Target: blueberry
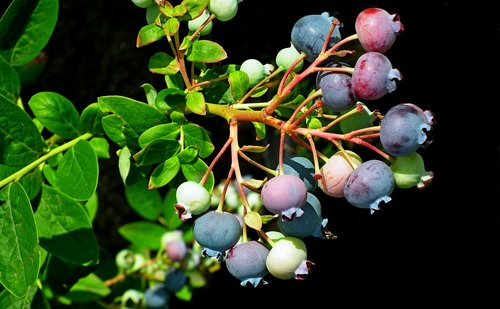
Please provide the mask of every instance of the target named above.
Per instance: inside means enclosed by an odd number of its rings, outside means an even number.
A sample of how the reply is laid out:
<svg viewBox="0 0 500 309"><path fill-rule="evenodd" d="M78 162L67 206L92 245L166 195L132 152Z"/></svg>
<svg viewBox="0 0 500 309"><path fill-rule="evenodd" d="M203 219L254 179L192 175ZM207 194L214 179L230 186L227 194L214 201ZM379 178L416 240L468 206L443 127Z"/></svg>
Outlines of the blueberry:
<svg viewBox="0 0 500 309"><path fill-rule="evenodd" d="M158 283L153 286L147 288L144 294L147 308L154 309L166 309L169 307L170 295L164 283Z"/></svg>
<svg viewBox="0 0 500 309"><path fill-rule="evenodd" d="M356 96L354 93L351 80L352 79L351 74L334 72L324 71L317 74L316 86L321 89L323 103L334 112L341 112L353 107L357 100ZM326 66L327 67L341 68L350 67L348 64L329 62Z"/></svg>
<svg viewBox="0 0 500 309"><path fill-rule="evenodd" d="M403 25L400 21L399 15L395 14L390 14L385 10L378 8L367 8L358 14L355 23L356 32L360 43L366 51L375 51L383 53L390 49L399 33L401 33L404 29Z"/></svg>
<svg viewBox="0 0 500 309"><path fill-rule="evenodd" d="M277 224L281 231L287 236L291 236L300 238L304 238L310 236L319 237L323 236L322 228L326 226L327 220L322 218L321 213L321 204L318 198L308 191L306 203L302 208L304 212L301 216L289 221L278 220Z"/></svg>
<svg viewBox="0 0 500 309"><path fill-rule="evenodd" d="M266 259L270 251L260 243L256 241L248 241L250 242L241 243L236 245L229 250L226 259L226 266L230 274L241 281L241 285L245 287L248 283L255 287L261 284L268 284L263 278L268 272L266 265Z"/></svg>
<svg viewBox="0 0 500 309"><path fill-rule="evenodd" d="M272 178L264 184L261 193L264 207L272 213L280 215L282 220L293 220L293 218L302 216L303 210L300 208L306 203L307 193L307 189L305 184L298 176L284 174Z"/></svg>

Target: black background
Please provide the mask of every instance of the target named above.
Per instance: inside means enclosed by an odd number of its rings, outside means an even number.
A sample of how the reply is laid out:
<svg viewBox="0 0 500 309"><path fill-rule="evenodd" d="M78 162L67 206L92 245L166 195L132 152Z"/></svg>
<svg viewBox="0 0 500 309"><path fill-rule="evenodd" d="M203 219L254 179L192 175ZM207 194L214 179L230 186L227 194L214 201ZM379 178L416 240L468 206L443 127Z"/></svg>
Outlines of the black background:
<svg viewBox="0 0 500 309"><path fill-rule="evenodd" d="M473 5L459 5L452 1L244 1L240 4L238 14L231 22L215 22L211 38L225 47L231 63L240 63L249 57L270 63L281 48L289 46L291 29L295 21L302 16L328 11L344 22L343 37L352 34L356 15L367 6L377 6L400 15L406 30L386 54L405 77L396 91L369 106L386 108L396 103L411 102L435 112L437 123L432 134L434 142L429 148L419 151L425 159L427 169L435 172L434 184L423 190L396 190L389 207L373 215L348 205L341 201L322 198L324 216L329 218L329 228L339 236L337 240L307 239L309 259L315 263L308 279L304 281L281 281L268 276L269 285L255 289L243 287L223 269L215 274L208 288L195 290L193 299L189 304L173 298L171 308L253 306L267 307L271 305L292 306L300 299L310 304L323 304L330 307L344 303L396 304L405 307L418 303L432 304L436 301L442 304L471 300L476 303L488 300L493 287L488 281L498 282L498 261L492 251L498 245L500 172L499 164L498 103L498 22L493 16L493 10L476 0ZM134 46L137 32L145 23L145 11L136 7L129 1L69 1L61 0L58 25L46 49L49 59L45 70L37 82L22 89L24 100L38 91L55 91L63 94L82 109L102 95L119 94L142 100L143 95L140 85L146 82L161 86L161 78L148 73L147 64L152 53L167 47L165 41L139 49ZM120 225L135 218L124 202L115 163L110 160L100 166L103 173L100 181L101 207L95 227L101 245L112 252L126 243L115 232ZM217 145L225 141L226 131L213 138Z"/></svg>

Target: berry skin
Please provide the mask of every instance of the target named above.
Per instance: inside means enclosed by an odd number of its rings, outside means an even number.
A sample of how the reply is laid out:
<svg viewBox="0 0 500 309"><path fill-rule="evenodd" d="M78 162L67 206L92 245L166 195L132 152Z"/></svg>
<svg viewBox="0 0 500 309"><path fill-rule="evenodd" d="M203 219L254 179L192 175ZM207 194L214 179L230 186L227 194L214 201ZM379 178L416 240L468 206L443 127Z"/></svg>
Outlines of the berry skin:
<svg viewBox="0 0 500 309"><path fill-rule="evenodd" d="M293 26L291 34L291 39L292 43L299 52L304 51L307 56L307 61L312 62L317 58L323 46L332 24L334 17L325 12L320 15L319 14L307 15L299 19ZM328 49L341 40L341 35L339 30L339 26L337 26L329 39Z"/></svg>
<svg viewBox="0 0 500 309"><path fill-rule="evenodd" d="M162 237L162 243L165 247L165 252L168 257L173 261L181 261L186 256L188 249L186 244L182 237L182 231L178 230L174 230L165 233Z"/></svg>
<svg viewBox="0 0 500 309"><path fill-rule="evenodd" d="M300 238L304 238L309 236L318 237L323 236L322 228L325 227L328 220L321 217L321 204L318 198L308 191L306 203L302 208L304 212L300 217L295 218L291 221L278 220L277 222L278 226L284 235Z"/></svg>
<svg viewBox="0 0 500 309"><path fill-rule="evenodd" d="M394 156L403 156L408 155L415 151L425 143L427 139L426 131L431 130L433 123L433 117L430 111L424 111L416 105L409 103L403 103L392 107L385 115L381 123L380 136L380 140L385 150L390 154Z"/></svg>
<svg viewBox="0 0 500 309"><path fill-rule="evenodd" d="M347 201L352 205L359 208L371 209L371 213L379 209L379 203L383 200L386 204L391 200L390 195L394 189L395 183L394 177L391 170L387 164L379 160L373 159L363 163L352 172L347 179L344 186L344 194Z"/></svg>
<svg viewBox="0 0 500 309"><path fill-rule="evenodd" d="M242 228L238 219L234 214L227 212L209 211L195 220L193 228L193 234L195 239L203 248L202 255L216 258L221 262L225 256L225 251L234 246L240 239Z"/></svg>
<svg viewBox="0 0 500 309"><path fill-rule="evenodd" d="M294 175L288 175L284 174L272 178L267 182L264 185L261 191L262 198L264 207L272 213L280 215L282 220L292 220L296 217L300 217L303 213L301 207L305 204L307 196L307 188L303 181L298 177Z"/></svg>
<svg viewBox="0 0 500 309"><path fill-rule="evenodd" d="M405 189L417 186L417 188L421 189L427 186L431 183L433 176L433 171L429 172L425 171L423 159L418 153L414 152L408 155L396 157L391 165L391 169L394 175L396 187Z"/></svg>
<svg viewBox="0 0 500 309"><path fill-rule="evenodd" d="M309 269L312 263L307 260L307 250L305 244L301 239L294 237L286 237L275 242L266 259L266 267L271 275L279 279L285 280L293 278L300 280L304 279L304 275L309 274Z"/></svg>
<svg viewBox="0 0 500 309"><path fill-rule="evenodd" d="M166 290L172 293L175 293L181 290L186 284L188 279L186 275L182 270L178 269L172 269L174 270L169 270L165 272L166 278L164 283Z"/></svg>
<svg viewBox="0 0 500 309"><path fill-rule="evenodd" d="M359 98L367 100L375 100L380 98L386 94L392 92L397 89L396 80L403 79L398 69L393 69L390 61L384 54L377 52L367 52L359 57L356 62L354 70L352 74L352 85L355 95Z"/></svg>
<svg viewBox="0 0 500 309"><path fill-rule="evenodd" d="M266 259L269 253L269 249L257 241L248 241L248 242L237 244L229 250L226 259L226 266L230 274L241 281L241 285L245 286L250 283L253 287L257 287L260 284L268 284L263 278L268 272L266 265Z"/></svg>
<svg viewBox="0 0 500 309"><path fill-rule="evenodd" d="M176 212L180 219L184 221L191 218L193 215L197 215L203 213L208 210L210 206L211 198L209 193L204 187L197 183L193 181L186 181L180 185L177 189L176 194L177 203L175 204Z"/></svg>
<svg viewBox="0 0 500 309"><path fill-rule="evenodd" d="M238 9L238 0L210 0L208 6L208 10L215 15L218 20L223 21L229 21L235 17Z"/></svg>
<svg viewBox="0 0 500 309"><path fill-rule="evenodd" d="M188 20L188 26L189 30L194 32L195 31L210 17L210 14L206 9L201 15L192 20ZM199 33L201 35L206 35L210 33L214 24L211 20Z"/></svg>
<svg viewBox="0 0 500 309"><path fill-rule="evenodd" d="M318 181L320 189L326 194L335 197L340 198L344 197L344 188L345 182L354 169L349 163L342 152L337 152L321 167L320 172L321 177ZM362 164L361 158L358 155L351 151L346 151L356 167Z"/></svg>
<svg viewBox="0 0 500 309"><path fill-rule="evenodd" d="M253 59L247 59L242 63L239 70L244 72L248 75L249 79L249 86L252 87L256 85L258 83L265 78L266 74L266 71L264 66L259 60Z"/></svg>
<svg viewBox="0 0 500 309"><path fill-rule="evenodd" d="M293 45L292 43L291 46L286 48L281 49L277 54L275 60L277 65L284 68L286 70L288 70L293 63L300 57L300 54ZM293 69L294 72L298 73L302 69L304 62L302 59Z"/></svg>
<svg viewBox="0 0 500 309"><path fill-rule="evenodd" d="M135 252L129 249L121 249L117 254L115 258L115 262L118 267L118 268L126 270L131 269L134 265L136 259L136 255Z"/></svg>
<svg viewBox="0 0 500 309"><path fill-rule="evenodd" d="M321 89L322 93L323 103L329 108L336 112L342 112L352 107L358 101L352 87L352 78L350 74L324 71L318 73L316 81L316 86ZM349 65L342 63L335 63L331 62L326 65L326 67L336 67L340 68L345 67L349 67Z"/></svg>
<svg viewBox="0 0 500 309"><path fill-rule="evenodd" d="M168 308L169 303L171 294L166 288L164 283L159 283L147 288L144 294L147 308L154 309L163 309Z"/></svg>
<svg viewBox="0 0 500 309"><path fill-rule="evenodd" d="M155 0L132 0L132 1L137 7L144 8L148 8L156 4L154 1Z"/></svg>
<svg viewBox="0 0 500 309"><path fill-rule="evenodd" d="M315 172L313 163L307 158L299 155L294 155L296 156L291 156L285 159L283 163L284 174L298 176L305 184L308 192L313 192L317 187L318 183L314 176Z"/></svg>
<svg viewBox="0 0 500 309"><path fill-rule="evenodd" d="M395 14L390 14L385 10L378 8L367 8L358 14L355 23L356 32L360 43L366 51L374 51L383 53L390 49L399 34L404 30L404 26L400 21L399 15Z"/></svg>

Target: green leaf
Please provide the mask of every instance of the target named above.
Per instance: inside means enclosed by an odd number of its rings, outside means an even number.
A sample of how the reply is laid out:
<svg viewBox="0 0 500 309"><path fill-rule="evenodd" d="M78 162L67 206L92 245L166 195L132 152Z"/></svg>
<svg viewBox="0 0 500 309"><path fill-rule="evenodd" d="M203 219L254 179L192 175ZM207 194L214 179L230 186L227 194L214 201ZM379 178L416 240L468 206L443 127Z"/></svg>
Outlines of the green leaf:
<svg viewBox="0 0 500 309"><path fill-rule="evenodd" d="M260 230L262 227L262 221L260 216L259 213L258 213L254 211L250 211L245 215L244 220L245 224L250 227L256 230Z"/></svg>
<svg viewBox="0 0 500 309"><path fill-rule="evenodd" d="M0 291L0 308L5 309L28 309L32 308L32 302L37 291L38 291L38 287L35 285L30 285L28 288L26 293L20 297L18 297L12 294L7 290Z"/></svg>
<svg viewBox="0 0 500 309"><path fill-rule="evenodd" d="M20 182L28 196L29 199L32 200L37 196L41 189L43 178L41 170L38 168L27 174L20 179Z"/></svg>
<svg viewBox="0 0 500 309"><path fill-rule="evenodd" d="M241 151L246 152L257 153L261 153L265 152L269 148L269 144L265 146L253 145L245 145L241 147Z"/></svg>
<svg viewBox="0 0 500 309"><path fill-rule="evenodd" d="M98 300L110 294L111 292L110 288L106 286L102 280L98 276L92 273L87 276L80 279L76 284L72 286L70 291L63 297L69 299L73 303L84 303Z"/></svg>
<svg viewBox="0 0 500 309"><path fill-rule="evenodd" d="M180 133L180 125L174 122L174 123L163 124L152 127L141 134L138 139L140 148L143 148L149 143L156 139L161 139L176 140Z"/></svg>
<svg viewBox="0 0 500 309"><path fill-rule="evenodd" d="M176 16L180 17L184 15L187 11L188 10L187 7L181 4L175 6L173 12L174 16Z"/></svg>
<svg viewBox="0 0 500 309"><path fill-rule="evenodd" d="M175 58L163 52L158 52L152 56L149 62L148 68L152 73L170 75L174 75L179 71L179 67L177 62Z"/></svg>
<svg viewBox="0 0 500 309"><path fill-rule="evenodd" d="M129 137L125 135L124 130L126 130L127 126L121 118L114 114L110 115L102 117L102 123L103 129L109 139L118 145L122 147L129 145L132 147L136 146L137 142L135 140L136 138L133 131L132 131L129 126L127 132L133 135Z"/></svg>
<svg viewBox="0 0 500 309"><path fill-rule="evenodd" d="M189 146L180 152L177 156L178 160L179 158L180 163L189 163L196 159L198 155L198 151L193 146Z"/></svg>
<svg viewBox="0 0 500 309"><path fill-rule="evenodd" d="M35 213L35 218L41 246L49 253L68 263L83 265L89 265L98 262L99 250L95 234L94 234L89 216L83 206L79 204L74 200L51 187L44 185L42 189L42 197L38 208Z"/></svg>
<svg viewBox="0 0 500 309"><path fill-rule="evenodd" d="M181 129L184 135L184 147L191 146L195 147L198 151L200 157L205 158L209 156L213 151L215 147L212 143L210 137L209 132L202 127L196 124L190 124L182 125Z"/></svg>
<svg viewBox="0 0 500 309"><path fill-rule="evenodd" d="M87 141L81 140L65 153L56 171L56 182L55 186L63 193L76 200L88 200L96 190L98 181L99 171L97 156L93 148Z"/></svg>
<svg viewBox="0 0 500 309"><path fill-rule="evenodd" d="M182 90L184 87L184 82L181 74L179 72L173 75L165 75L165 81L167 85L167 88L172 89L178 89Z"/></svg>
<svg viewBox="0 0 500 309"><path fill-rule="evenodd" d="M170 182L176 175L180 169L181 165L178 158L175 156L168 159L164 162L160 164L154 169L152 173L149 181L148 188L151 189L158 188L163 186Z"/></svg>
<svg viewBox="0 0 500 309"><path fill-rule="evenodd" d="M80 118L80 122L79 131L83 133L91 133L96 136L103 134L102 122L102 118L106 115L100 110L98 103L92 103L85 108L82 112Z"/></svg>
<svg viewBox="0 0 500 309"><path fill-rule="evenodd" d="M242 98L246 94L249 87L249 78L247 74L245 72L241 71L234 71L229 74L229 79L228 79L230 87L230 90L233 98L237 101Z"/></svg>
<svg viewBox="0 0 500 309"><path fill-rule="evenodd" d="M148 220L152 221L157 219L161 212L161 203L162 199L160 194L158 190L148 190L148 180L144 178L132 185L125 187L125 195L128 202L132 209L142 217Z"/></svg>
<svg viewBox="0 0 500 309"><path fill-rule="evenodd" d="M342 115L354 109L360 108L361 112L358 112L352 115L351 116L340 121L340 128L343 133L348 133L360 129L372 126L374 121L377 115L369 109L365 104L359 103L357 105L350 109L339 114Z"/></svg>
<svg viewBox="0 0 500 309"><path fill-rule="evenodd" d="M181 167L183 174L188 181L192 181L199 182L202 178L207 170L208 170L208 166L199 157L191 163L186 163L181 165ZM214 185L214 178L212 170L204 185L204 186L210 193L213 189Z"/></svg>
<svg viewBox="0 0 500 309"><path fill-rule="evenodd" d="M55 92L40 92L31 97L28 104L35 116L49 131L62 137L70 139L79 136L79 115L74 105L65 97Z"/></svg>
<svg viewBox="0 0 500 309"><path fill-rule="evenodd" d="M108 159L110 158L109 149L109 144L107 140L107 139L100 137L93 137L89 142L89 143L92 147L94 150L98 158Z"/></svg>
<svg viewBox="0 0 500 309"><path fill-rule="evenodd" d="M175 296L179 299L183 300L184 301L189 301L192 299L192 295L193 293L192 288L188 285L184 285L180 290L175 293Z"/></svg>
<svg viewBox="0 0 500 309"><path fill-rule="evenodd" d="M43 170L43 175L50 185L54 186L56 182L56 172L52 167L48 165L44 165Z"/></svg>
<svg viewBox="0 0 500 309"><path fill-rule="evenodd" d="M164 37L165 37L165 34L162 28L153 23L148 25L144 26L140 29L136 39L136 47L142 47L158 41Z"/></svg>
<svg viewBox="0 0 500 309"><path fill-rule="evenodd" d="M210 63L214 63L219 62L227 58L227 54L221 45L212 41L206 40L200 40L193 42L192 46L187 56L187 60L191 62Z"/></svg>
<svg viewBox="0 0 500 309"><path fill-rule="evenodd" d="M204 97L202 93L197 91L189 91L186 97L186 105L189 110L194 113L200 115L205 115L206 113L206 108L205 101Z"/></svg>
<svg viewBox="0 0 500 309"><path fill-rule="evenodd" d="M266 128L265 124L258 122L252 122L252 123L254 126L256 133L256 139L257 141L262 140L266 137Z"/></svg>
<svg viewBox="0 0 500 309"><path fill-rule="evenodd" d="M11 67L9 63L2 57L0 55L0 72L2 72L0 75L0 96L2 96L9 101L13 103L16 103L20 93L21 86L19 77L15 69Z"/></svg>
<svg viewBox="0 0 500 309"><path fill-rule="evenodd" d="M164 123L168 120L166 118L163 114L153 107L142 102L121 96L104 96L98 98L98 103L102 111L114 113L116 115L130 128L130 132L125 132L127 136L131 138L133 132L135 139L146 130L156 125Z"/></svg>
<svg viewBox="0 0 500 309"><path fill-rule="evenodd" d="M261 97L262 96L267 92L269 88L267 86L263 85L263 86L258 87L251 95L250 97L255 98Z"/></svg>
<svg viewBox="0 0 500 309"><path fill-rule="evenodd" d="M98 208L99 204L99 201L97 193L94 193L90 199L84 204L86 210L89 216L91 222L94 220L97 213Z"/></svg>
<svg viewBox="0 0 500 309"><path fill-rule="evenodd" d="M320 129L323 125L319 119L315 117L311 117L308 122L307 125L308 128L311 129Z"/></svg>
<svg viewBox="0 0 500 309"><path fill-rule="evenodd" d="M123 183L126 183L126 180L129 174L131 165L130 163L131 153L128 147L126 146L120 150L119 155L118 166L119 164L119 172L122 179Z"/></svg>
<svg viewBox="0 0 500 309"><path fill-rule="evenodd" d="M163 24L163 28L166 35L171 36L172 36L179 31L180 23L178 19L176 18L170 18Z"/></svg>
<svg viewBox="0 0 500 309"><path fill-rule="evenodd" d="M185 94L182 90L175 88L168 88L160 91L157 96L155 101L155 105L158 110L164 112L169 112L173 109L183 106L186 102Z"/></svg>
<svg viewBox="0 0 500 309"><path fill-rule="evenodd" d="M38 276L39 268L39 252L37 249L38 237L32 208L27 195L22 186L17 181L9 184L0 191L0 249L0 283L11 293L18 297L21 297L28 292L30 285L34 284Z"/></svg>
<svg viewBox="0 0 500 309"><path fill-rule="evenodd" d="M276 213L275 215L261 215L261 219L263 224L266 224L275 219L279 217Z"/></svg>
<svg viewBox="0 0 500 309"><path fill-rule="evenodd" d="M176 188L170 188L167 192L163 201L162 206L162 210L165 221L165 223L169 229L173 230L176 229L183 224L183 222L176 213L176 210L174 206L177 202L176 195Z"/></svg>
<svg viewBox="0 0 500 309"><path fill-rule="evenodd" d="M163 5L159 5L159 9L161 13L168 17L172 17L174 16L174 12L172 4L168 1L163 1Z"/></svg>
<svg viewBox="0 0 500 309"><path fill-rule="evenodd" d="M142 150L134 155L133 156L135 160L138 165L149 165L162 162L170 158L176 154L180 148L180 143L176 140L156 139L151 142L147 144Z"/></svg>
<svg viewBox="0 0 500 309"><path fill-rule="evenodd" d="M148 83L144 83L146 84L141 85L141 87L144 90L148 104L148 105L153 106L154 106L157 94L157 93L154 87L150 84Z"/></svg>
<svg viewBox="0 0 500 309"><path fill-rule="evenodd" d="M84 266L65 262L57 257L50 254L45 267L44 280L47 287L50 287L50 291L44 289L44 291L61 295L68 293L70 289L79 279L84 277L91 273L96 269L97 265ZM102 253L99 256L99 265L101 262Z"/></svg>
<svg viewBox="0 0 500 309"><path fill-rule="evenodd" d="M0 55L4 56L12 66L20 66L29 62L39 54L48 42L56 25L58 14L58 0L40 0L36 1L30 0L13 0L10 5L0 20Z"/></svg>
<svg viewBox="0 0 500 309"><path fill-rule="evenodd" d="M187 11L182 18L182 20L191 20L201 15L207 6L208 6L209 0L184 0L180 3L187 8Z"/></svg>
<svg viewBox="0 0 500 309"><path fill-rule="evenodd" d="M35 125L26 112L6 99L0 96L0 149L3 149L0 153L0 164L12 166L22 167L35 160L43 150L44 143Z"/></svg>
<svg viewBox="0 0 500 309"><path fill-rule="evenodd" d="M164 233L168 231L166 228L158 224L150 222L139 221L126 224L120 227L118 231L124 238L140 248L148 248L154 250L158 250L161 245L161 239Z"/></svg>

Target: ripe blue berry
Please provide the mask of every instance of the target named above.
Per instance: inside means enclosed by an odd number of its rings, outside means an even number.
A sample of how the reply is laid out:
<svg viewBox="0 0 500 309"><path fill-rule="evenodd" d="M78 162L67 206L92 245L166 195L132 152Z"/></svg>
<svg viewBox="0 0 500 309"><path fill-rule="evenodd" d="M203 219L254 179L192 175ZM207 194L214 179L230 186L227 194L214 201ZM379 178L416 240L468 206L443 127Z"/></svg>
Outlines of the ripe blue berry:
<svg viewBox="0 0 500 309"><path fill-rule="evenodd" d="M358 14L355 23L356 32L360 43L366 51L375 51L383 53L390 49L399 33L401 33L404 29L403 25L400 21L399 15L395 14L390 14L385 10L378 8L367 8Z"/></svg>
<svg viewBox="0 0 500 309"><path fill-rule="evenodd" d="M316 86L321 89L323 103L335 112L342 112L352 107L358 101L352 87L352 79L351 74L334 72L324 71L317 74ZM350 67L347 64L330 62L325 67L335 67L339 68L346 67Z"/></svg>
<svg viewBox="0 0 500 309"><path fill-rule="evenodd" d="M329 15L326 11L320 15L319 14L307 15L299 19L293 26L291 34L291 39L292 43L299 52L303 51L306 53L308 62L313 62L318 56L323 46L332 24L334 17ZM338 25L329 39L328 47L332 47L333 45L341 40L341 36Z"/></svg>
<svg viewBox="0 0 500 309"><path fill-rule="evenodd" d="M263 278L268 272L266 265L266 259L269 253L269 249L268 249L260 243L256 241L248 241L248 242L237 244L229 250L226 259L226 266L230 274L241 281L241 285L245 286L249 283L255 287L261 284L268 284Z"/></svg>
<svg viewBox="0 0 500 309"><path fill-rule="evenodd" d="M282 220L291 220L296 217L300 217L303 213L301 207L305 204L307 196L307 189L303 181L298 177L294 175L288 175L284 174L272 178L267 182L264 185L261 191L262 198L264 207L272 213L280 215Z"/></svg>
<svg viewBox="0 0 500 309"><path fill-rule="evenodd" d="M284 235L302 238L309 237L307 236L319 237L323 236L322 228L325 227L328 220L321 217L321 204L318 198L308 191L306 203L302 208L304 212L301 216L289 221L278 220L277 222L278 226Z"/></svg>
<svg viewBox="0 0 500 309"><path fill-rule="evenodd" d="M240 223L234 214L227 212L209 211L195 220L193 228L193 234L195 239L203 248L202 255L216 258L221 261L225 258L225 251L234 246L239 240L242 229Z"/></svg>
<svg viewBox="0 0 500 309"><path fill-rule="evenodd" d="M147 308L156 309L163 309L168 308L169 303L171 294L166 288L164 283L158 283L153 286L147 288L144 294Z"/></svg>
<svg viewBox="0 0 500 309"><path fill-rule="evenodd" d="M179 291L184 287L187 282L187 277L185 273L181 270L179 269L175 269L171 270L167 270L165 274L166 276L164 284L165 284L165 288L170 292L175 293Z"/></svg>
<svg viewBox="0 0 500 309"><path fill-rule="evenodd" d="M317 187L318 183L316 179L314 178L315 172L313 163L307 158L299 155L295 155L287 158L283 161L284 174L297 176L303 181L306 186L308 192L313 192Z"/></svg>

